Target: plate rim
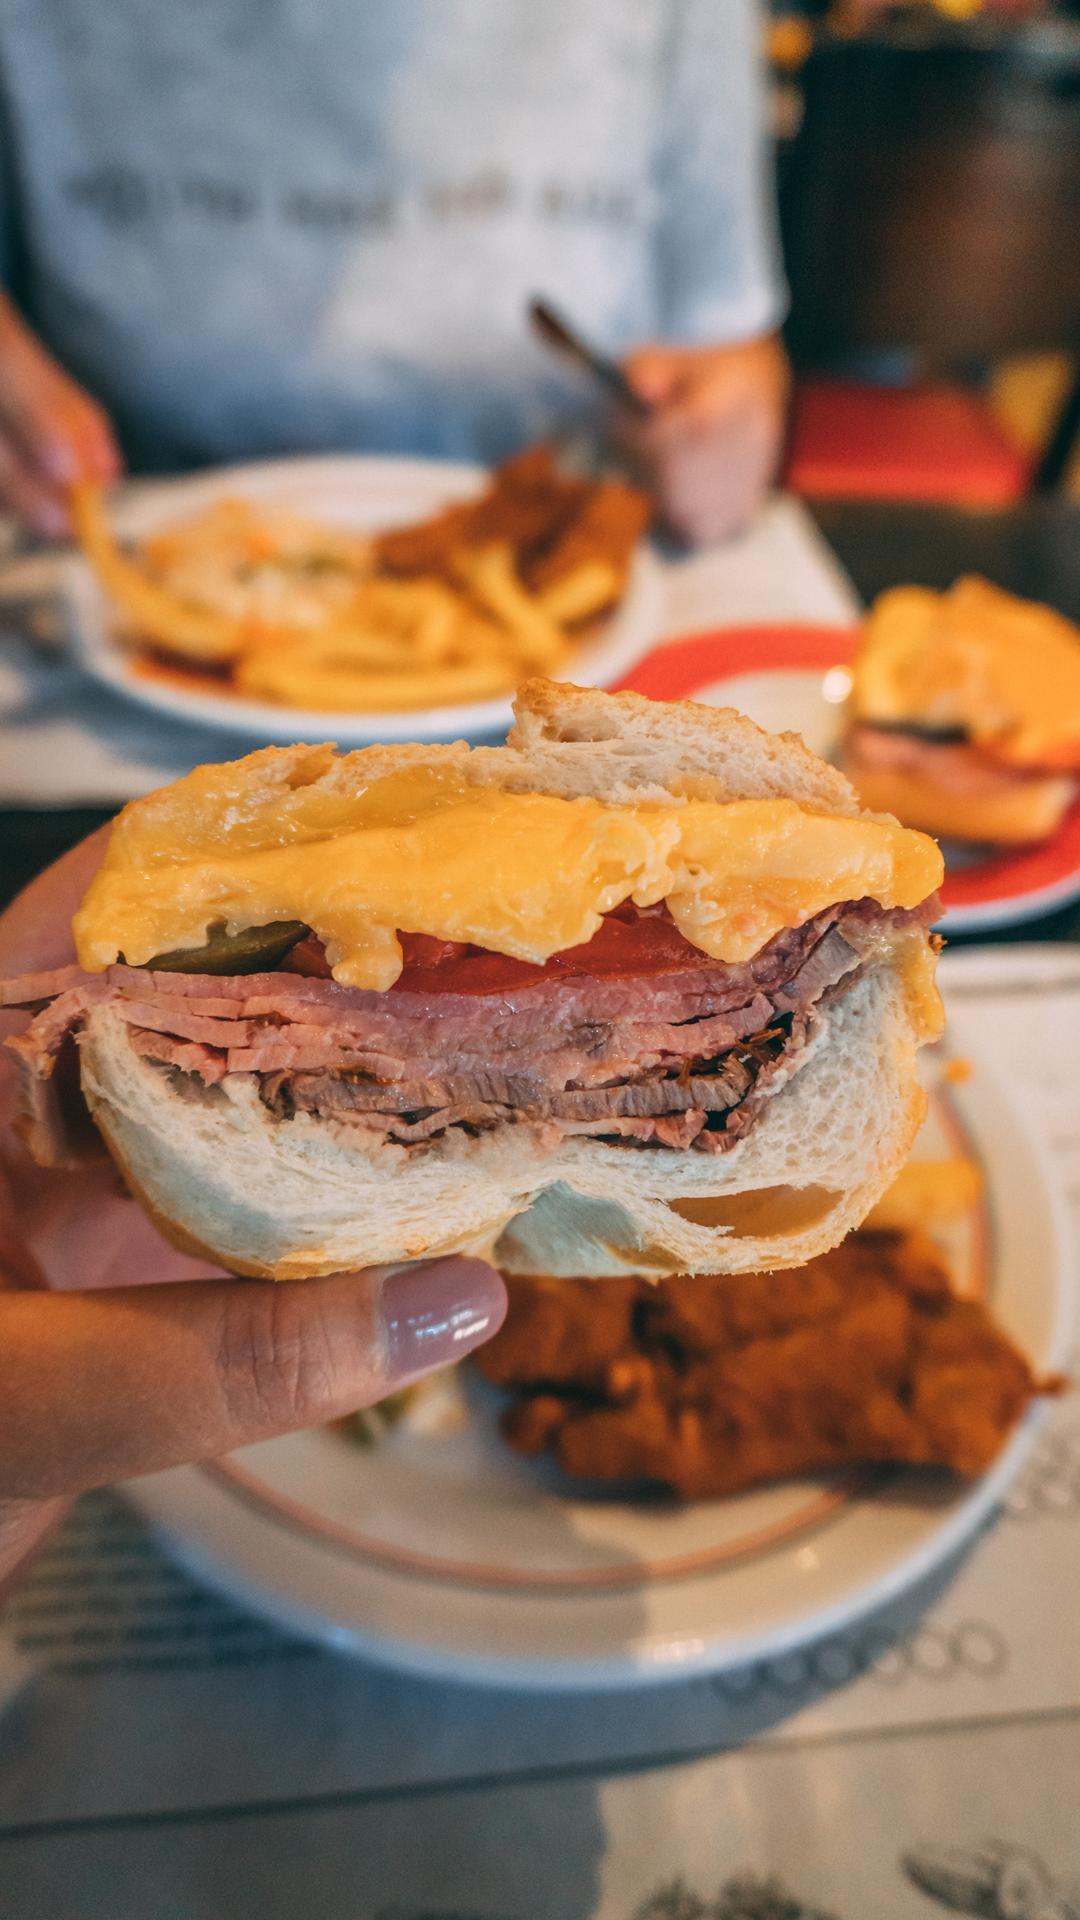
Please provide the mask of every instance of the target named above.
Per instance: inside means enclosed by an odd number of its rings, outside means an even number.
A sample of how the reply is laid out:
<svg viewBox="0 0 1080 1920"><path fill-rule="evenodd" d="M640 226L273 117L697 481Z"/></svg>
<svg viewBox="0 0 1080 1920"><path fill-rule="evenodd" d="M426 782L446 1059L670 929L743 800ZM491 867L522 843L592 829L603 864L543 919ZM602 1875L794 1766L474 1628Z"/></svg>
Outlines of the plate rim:
<svg viewBox="0 0 1080 1920"><path fill-rule="evenodd" d="M615 1650L574 1660L534 1651L505 1653L433 1645L327 1616L280 1582L272 1550L279 1536L271 1521L260 1518L261 1546L274 1571L250 1579L168 1514L195 1501L206 1484L192 1466L131 1484L127 1492L153 1530L185 1565L254 1609L330 1647L360 1654L386 1667L425 1676L493 1687L557 1691L621 1689L722 1672L811 1643L878 1610L952 1557L976 1532L1032 1449L1050 1410L1044 1402L1032 1407L989 1470L931 1526L926 1536L890 1564L850 1583L823 1604L741 1634L722 1630L719 1636L671 1645L671 1630L653 1628ZM1046 1281L1051 1293L1046 1349L1038 1363L1050 1371L1065 1364L1076 1307L1071 1223L1049 1150L1022 1112L1001 1092L991 1069L985 1072L984 1095L1018 1123L1040 1187L1054 1269ZM498 1595L500 1608L520 1603L569 1610L613 1597L599 1593L535 1593ZM368 1566L358 1577L393 1583L407 1592L411 1577ZM305 1539L303 1549L318 1560L328 1550ZM978 1124L971 1128L982 1159L986 1156ZM702 1576L706 1581L725 1577L722 1567ZM170 1483L180 1497L170 1499Z"/></svg>
<svg viewBox="0 0 1080 1920"><path fill-rule="evenodd" d="M973 1539L1031 1453L1049 1414L1045 1405L1032 1407L993 1465L926 1540L883 1573L871 1575L831 1601L786 1621L723 1640L671 1647L658 1637L630 1643L617 1653L577 1661L534 1655L465 1652L389 1637L356 1625L333 1622L309 1603L286 1595L269 1597L267 1584L250 1581L188 1535L170 1526L147 1505L141 1481L124 1491L155 1534L178 1560L206 1582L287 1631L293 1630L332 1651L352 1653L388 1670L460 1684L535 1692L617 1691L717 1675L809 1646L880 1611L954 1556Z"/></svg>

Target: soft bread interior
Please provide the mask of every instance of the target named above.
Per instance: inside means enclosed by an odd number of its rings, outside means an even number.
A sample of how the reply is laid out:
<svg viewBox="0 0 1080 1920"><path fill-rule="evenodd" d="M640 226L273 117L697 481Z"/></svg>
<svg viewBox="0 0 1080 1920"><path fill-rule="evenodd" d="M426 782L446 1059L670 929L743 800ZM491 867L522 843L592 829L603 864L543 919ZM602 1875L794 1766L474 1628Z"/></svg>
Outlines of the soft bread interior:
<svg viewBox="0 0 1080 1920"><path fill-rule="evenodd" d="M771 1097L751 1134L723 1157L653 1148L640 1150L577 1138L550 1150L529 1125L503 1126L476 1138L448 1139L417 1156L390 1145L372 1153L346 1124L305 1114L278 1121L262 1106L253 1078L239 1075L205 1092L133 1052L125 1022L106 1008L91 1013L82 1040L82 1079L91 1110L132 1188L172 1239L239 1272L290 1278L464 1250L491 1253L506 1268L560 1274L731 1272L797 1265L837 1242L882 1194L907 1156L925 1106L914 1072L915 1038L899 974L881 967L865 974L831 1012L809 1060ZM735 1223L703 1224L693 1202L777 1189L811 1194L807 1214L784 1203L755 1219L753 1209L735 1210Z"/></svg>

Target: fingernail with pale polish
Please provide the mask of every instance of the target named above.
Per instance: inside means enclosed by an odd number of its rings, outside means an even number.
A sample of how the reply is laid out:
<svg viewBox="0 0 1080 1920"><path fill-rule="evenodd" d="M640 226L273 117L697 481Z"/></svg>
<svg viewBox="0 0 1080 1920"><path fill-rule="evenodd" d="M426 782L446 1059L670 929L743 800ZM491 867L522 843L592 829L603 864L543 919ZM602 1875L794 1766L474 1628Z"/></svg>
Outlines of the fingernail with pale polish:
<svg viewBox="0 0 1080 1920"><path fill-rule="evenodd" d="M453 1258L388 1274L382 1288L382 1311L386 1337L388 1376L394 1386L460 1359L496 1332L506 1313L506 1292L500 1275L483 1261Z"/></svg>

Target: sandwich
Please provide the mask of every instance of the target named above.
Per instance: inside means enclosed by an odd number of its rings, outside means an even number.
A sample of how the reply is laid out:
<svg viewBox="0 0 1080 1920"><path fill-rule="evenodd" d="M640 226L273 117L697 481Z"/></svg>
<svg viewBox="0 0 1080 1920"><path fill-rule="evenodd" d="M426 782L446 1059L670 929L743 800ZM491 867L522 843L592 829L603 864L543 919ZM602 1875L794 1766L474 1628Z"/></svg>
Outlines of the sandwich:
<svg viewBox="0 0 1080 1920"><path fill-rule="evenodd" d="M866 621L853 675L851 726L844 753L844 767L867 808L891 812L908 824L954 841L1008 845L1037 842L1053 835L1076 796L1080 762L1080 630L1048 608L1021 600L978 578L964 578L942 595L917 587L897 588L878 598Z"/></svg>
<svg viewBox="0 0 1080 1920"><path fill-rule="evenodd" d="M39 1159L61 1165L81 1150L64 1092L74 1081L130 1189L174 1242L239 1273L288 1279L457 1251L491 1252L506 1269L553 1274L736 1272L798 1265L838 1242L878 1200L906 1157L925 1108L915 1052L941 1030L932 926L943 862L932 839L862 811L848 782L791 735L771 736L736 712L532 681L520 693L506 746L386 746L340 755L320 744L261 750L224 766L207 766L123 809L72 927L78 964L0 985L0 1002L35 1014L12 1044L25 1076L25 1137Z"/></svg>

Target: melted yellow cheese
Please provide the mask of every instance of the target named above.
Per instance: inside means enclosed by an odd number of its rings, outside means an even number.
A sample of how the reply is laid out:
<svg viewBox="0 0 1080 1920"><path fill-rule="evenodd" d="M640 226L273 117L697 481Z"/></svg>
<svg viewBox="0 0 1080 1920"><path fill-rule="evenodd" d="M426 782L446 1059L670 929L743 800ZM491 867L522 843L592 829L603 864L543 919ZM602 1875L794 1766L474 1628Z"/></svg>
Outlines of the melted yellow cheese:
<svg viewBox="0 0 1080 1920"><path fill-rule="evenodd" d="M918 587L897 588L879 597L866 622L860 653L854 669L854 705L860 720L962 729L975 741L1014 766L1080 768L1080 630L1050 609L1016 598L979 579L967 578L942 595Z"/></svg>
<svg viewBox="0 0 1080 1920"><path fill-rule="evenodd" d="M300 784L270 806L254 804L230 767L198 769L172 789L125 809L115 825L105 859L73 923L82 966L98 970L121 957L138 966L164 951L198 947L217 922L234 931L275 921L304 921L323 939L337 981L380 991L392 985L402 966L399 930L461 941L537 963L593 937L604 914L629 898L642 908L663 901L691 943L722 961L746 961L777 933L840 901L871 897L887 908L916 906L941 883L943 862L934 840L887 820L819 815L783 799L625 806L469 785L456 769L419 767L350 793L340 785Z"/></svg>

